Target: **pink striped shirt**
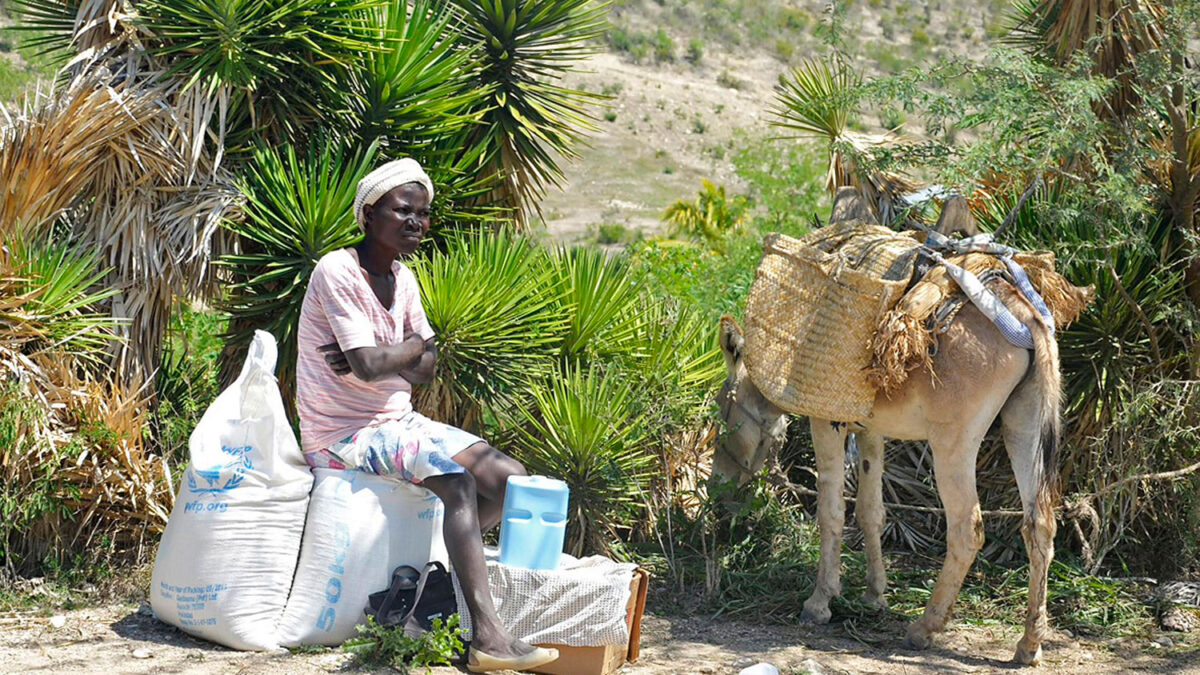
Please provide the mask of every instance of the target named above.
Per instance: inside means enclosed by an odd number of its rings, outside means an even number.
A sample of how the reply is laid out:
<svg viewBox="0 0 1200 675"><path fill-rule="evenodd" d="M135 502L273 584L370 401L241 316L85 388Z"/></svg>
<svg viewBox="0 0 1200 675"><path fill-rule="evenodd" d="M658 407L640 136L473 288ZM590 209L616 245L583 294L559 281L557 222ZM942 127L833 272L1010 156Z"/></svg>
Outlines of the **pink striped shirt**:
<svg viewBox="0 0 1200 675"><path fill-rule="evenodd" d="M398 374L366 383L351 373L339 377L328 366L319 347L336 341L343 352L357 348L400 343L406 334L415 333L427 340L434 335L421 305L418 285L411 271L397 260L391 265L396 283L391 311L382 305L370 287L353 249L342 249L323 256L311 275L302 307L298 328L297 403L303 452L316 452L346 438L363 428L402 418L412 412L410 383Z"/></svg>

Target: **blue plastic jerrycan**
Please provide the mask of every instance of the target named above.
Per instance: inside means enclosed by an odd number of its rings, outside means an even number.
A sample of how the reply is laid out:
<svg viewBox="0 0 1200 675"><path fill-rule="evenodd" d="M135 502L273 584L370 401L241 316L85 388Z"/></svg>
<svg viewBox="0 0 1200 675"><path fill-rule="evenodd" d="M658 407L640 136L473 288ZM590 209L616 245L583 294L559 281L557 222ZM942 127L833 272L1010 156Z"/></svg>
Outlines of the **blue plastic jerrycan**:
<svg viewBox="0 0 1200 675"><path fill-rule="evenodd" d="M557 569L564 542L569 489L563 481L543 476L509 476L503 507L500 535L500 562L510 566L532 569Z"/></svg>

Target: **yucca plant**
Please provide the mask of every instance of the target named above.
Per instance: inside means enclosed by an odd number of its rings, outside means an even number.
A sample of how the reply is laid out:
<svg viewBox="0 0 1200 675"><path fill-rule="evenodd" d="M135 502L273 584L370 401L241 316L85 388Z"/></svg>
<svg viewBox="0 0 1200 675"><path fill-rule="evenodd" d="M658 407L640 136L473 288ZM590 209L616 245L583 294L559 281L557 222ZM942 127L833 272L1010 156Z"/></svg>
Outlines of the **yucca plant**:
<svg viewBox="0 0 1200 675"><path fill-rule="evenodd" d="M648 407L665 430L673 430L699 423L709 412L712 395L726 373L717 342L717 333L708 317L692 305L660 299L645 304L639 314L637 329L631 340L640 347L636 357L628 361L629 375L638 379Z"/></svg>
<svg viewBox="0 0 1200 675"><path fill-rule="evenodd" d="M123 0L10 0L20 21L13 27L30 35L23 41L27 46L37 49L41 55L50 55L56 60L65 61L76 53L84 52L103 51L114 44L132 36L133 28L129 23L128 4Z"/></svg>
<svg viewBox="0 0 1200 675"><path fill-rule="evenodd" d="M627 379L613 376L594 367L583 368L576 364L568 364L546 377L534 380L529 387L529 399L518 403L511 419L516 454L532 473L556 477L566 482L570 488L568 548L573 555L608 552L618 531L636 520L638 510L647 497L648 480L653 466L653 456L647 451L651 433L643 420L634 383Z"/></svg>
<svg viewBox="0 0 1200 675"><path fill-rule="evenodd" d="M527 381L546 372L560 348L568 321L562 313L562 290L542 248L528 238L504 229L496 232L484 231L463 233L449 241L446 251L435 250L411 263L420 287L423 306L430 324L437 335L438 361L435 382L417 392L417 408L436 419L465 428L480 428L480 414L485 407L502 407L522 392Z"/></svg>
<svg viewBox="0 0 1200 675"><path fill-rule="evenodd" d="M726 251L726 237L741 228L745 221L749 202L741 195L727 196L725 186L717 186L706 179L702 179L702 187L695 201L678 200L666 209L662 218L668 225L668 233L676 238L682 236L703 242L717 251Z"/></svg>
<svg viewBox="0 0 1200 675"><path fill-rule="evenodd" d="M548 185L558 185L563 178L557 159L578 157L574 148L585 132L595 129L589 107L602 97L560 85L561 80L577 63L596 50L607 24L606 5L594 0L451 0L468 18L467 41L482 46L477 85L490 91L483 109L483 126L472 141L487 148L488 170L504 179L491 201L514 208L519 221L526 221Z"/></svg>
<svg viewBox="0 0 1200 675"><path fill-rule="evenodd" d="M0 252L0 286L5 291L0 306L0 344L11 353L19 353L27 357L42 354L70 353L80 362L96 366L106 355L116 338L114 330L120 322L104 314L100 305L117 294L117 289L105 288L102 282L108 272L98 267L96 253L47 242L44 238L26 232L24 236L10 238Z"/></svg>
<svg viewBox="0 0 1200 675"><path fill-rule="evenodd" d="M556 279L562 290L561 314L568 319L560 354L569 361L594 359L612 355L636 352L637 311L643 307L643 300L626 259L619 256L608 256L604 251L594 248L573 247L556 249L550 258Z"/></svg>
<svg viewBox="0 0 1200 675"><path fill-rule="evenodd" d="M466 44L460 17L447 5L429 0L406 1L387 4L370 10L373 39L382 49L366 51L348 70L345 106L358 135L366 144L380 137L385 150L397 149L407 154L414 154L437 144L440 138L476 121L483 101L490 93L487 87L479 88L474 78L478 47ZM443 159L426 155L427 164Z"/></svg>
<svg viewBox="0 0 1200 675"><path fill-rule="evenodd" d="M366 53L383 49L372 32L372 14L387 0L136 0L136 24L149 35L144 40L151 54L169 66L168 74L182 79L186 87L200 86L207 94L220 96L228 107L218 124L231 124L229 144L249 149L255 137L277 142L301 139L312 125L331 116L322 103L339 99L342 84L337 77Z"/></svg>
<svg viewBox="0 0 1200 675"><path fill-rule="evenodd" d="M224 222L224 226L245 241L242 252L225 255L216 263L228 270L234 280L226 301L231 321L227 351L248 345L256 327L271 332L278 340L280 357L277 372L284 391L291 392L294 381L297 324L309 276L322 255L354 244L362 237L351 210L358 182L375 166L377 147L374 143L363 149L348 149L345 143L328 135L316 136L306 148L258 146L237 185L246 201L242 220Z"/></svg>
<svg viewBox="0 0 1200 675"><path fill-rule="evenodd" d="M1013 4L1009 12L1010 30L1003 41L1019 47L1060 67L1066 67L1082 51L1086 50L1091 56L1093 74L1117 80L1120 86L1111 95L1108 107L1100 110L1119 115L1132 111L1139 98L1134 72L1140 55L1161 48L1163 41L1162 24L1165 12L1161 3L1123 0L1020 0Z"/></svg>
<svg viewBox="0 0 1200 675"><path fill-rule="evenodd" d="M849 128L850 121L857 111L861 78L850 66L839 60L828 62L809 58L791 70L776 89L772 125L795 132L797 136L825 140L828 144L829 156L825 187L833 194L841 186L853 186L863 194L869 207L881 222L887 222L891 215L900 211L899 195L916 190L916 183L897 173L864 167L878 150L902 143L904 138L894 133L873 135L856 132Z"/></svg>

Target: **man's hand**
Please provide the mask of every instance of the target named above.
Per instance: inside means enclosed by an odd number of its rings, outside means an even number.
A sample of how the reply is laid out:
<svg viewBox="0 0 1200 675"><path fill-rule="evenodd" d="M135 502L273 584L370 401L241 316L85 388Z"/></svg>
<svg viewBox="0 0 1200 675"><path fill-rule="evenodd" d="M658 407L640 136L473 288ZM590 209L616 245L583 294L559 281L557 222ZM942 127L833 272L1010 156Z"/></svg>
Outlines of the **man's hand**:
<svg viewBox="0 0 1200 675"><path fill-rule="evenodd" d="M343 376L352 372L351 367L337 342L335 342L318 347L318 351L323 353L326 362L336 375Z"/></svg>

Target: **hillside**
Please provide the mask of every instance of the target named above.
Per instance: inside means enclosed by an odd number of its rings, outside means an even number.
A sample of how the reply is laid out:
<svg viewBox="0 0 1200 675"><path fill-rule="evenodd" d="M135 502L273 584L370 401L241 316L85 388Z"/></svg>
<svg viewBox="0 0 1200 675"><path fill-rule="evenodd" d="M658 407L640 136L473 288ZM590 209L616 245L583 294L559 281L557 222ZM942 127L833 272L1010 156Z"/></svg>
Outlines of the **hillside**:
<svg viewBox="0 0 1200 675"><path fill-rule="evenodd" d="M580 67L586 71L568 78L568 85L611 96L588 147L580 149L581 159L566 165L567 183L562 190L550 189L542 208L548 232L563 241L595 240L600 225L624 227L630 236L661 230L660 214L673 200L693 197L703 177L739 190L731 157L751 139L780 135L769 123L774 87L780 76L806 57L826 53L822 3L787 0L617 0L610 11L611 27L605 49ZM981 56L1001 29L1006 2L954 3L943 1L874 0L853 2L838 18L844 48L865 74L895 73L943 54ZM857 122L866 129L906 122L898 111L876 111Z"/></svg>

